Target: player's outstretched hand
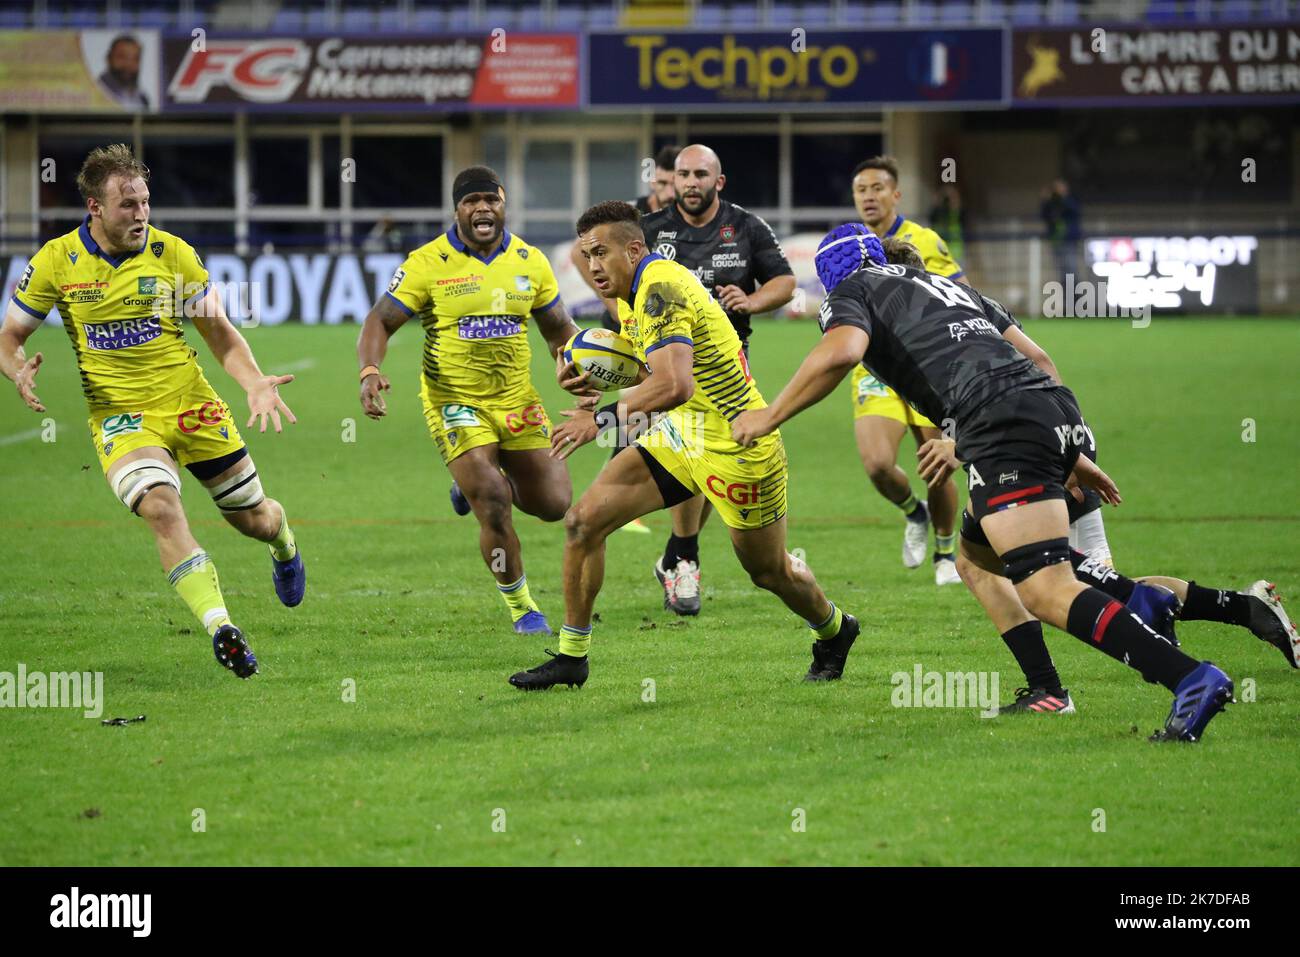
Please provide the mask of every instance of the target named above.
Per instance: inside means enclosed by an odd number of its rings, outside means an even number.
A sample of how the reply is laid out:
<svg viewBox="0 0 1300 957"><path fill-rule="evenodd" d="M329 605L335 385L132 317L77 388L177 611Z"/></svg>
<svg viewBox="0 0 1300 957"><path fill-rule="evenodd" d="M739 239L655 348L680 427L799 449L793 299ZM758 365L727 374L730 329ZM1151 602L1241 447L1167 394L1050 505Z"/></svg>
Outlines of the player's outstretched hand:
<svg viewBox="0 0 1300 957"><path fill-rule="evenodd" d="M749 296L737 285L715 286L715 296L720 305L729 312L741 315L748 315L751 311Z"/></svg>
<svg viewBox="0 0 1300 957"><path fill-rule="evenodd" d="M592 441L597 435L599 431L595 418L594 412L588 409L561 410L561 415L565 416L568 420L555 429L552 435L550 457L564 460L578 448Z"/></svg>
<svg viewBox="0 0 1300 957"><path fill-rule="evenodd" d="M579 370L575 363L564 361L562 354L557 354L557 381L561 388L575 395L583 396L598 394L591 384L589 373Z"/></svg>
<svg viewBox="0 0 1300 957"><path fill-rule="evenodd" d="M390 390L390 383L387 377L379 373L374 373L365 377L360 386L360 401L366 415L375 420L382 418L386 413L386 405L382 392Z"/></svg>
<svg viewBox="0 0 1300 957"><path fill-rule="evenodd" d="M39 352L26 361L19 371L15 379L15 385L20 396L30 409L37 412L45 412L46 410L34 391L35 379L43 360L43 354Z"/></svg>
<svg viewBox="0 0 1300 957"><path fill-rule="evenodd" d="M290 409L279 396L278 387L293 381L295 377L290 375L264 376L247 392L250 415L246 427L251 428L255 420L260 419L260 432L265 433L269 416L277 433L282 431L281 412L291 424L296 424L296 418Z"/></svg>
<svg viewBox="0 0 1300 957"><path fill-rule="evenodd" d="M955 440L946 438L933 438L924 443L917 449L918 465L918 473L930 489L940 487L961 465L955 454Z"/></svg>
<svg viewBox="0 0 1300 957"><path fill-rule="evenodd" d="M733 440L742 446L748 447L756 444L759 439L771 433L774 429L767 414L768 409L758 409L741 413L731 423L731 428Z"/></svg>
<svg viewBox="0 0 1300 957"><path fill-rule="evenodd" d="M1072 474L1071 478L1081 486L1091 488L1097 492L1104 503L1117 506L1123 502L1118 488L1111 478L1086 456L1080 455Z"/></svg>

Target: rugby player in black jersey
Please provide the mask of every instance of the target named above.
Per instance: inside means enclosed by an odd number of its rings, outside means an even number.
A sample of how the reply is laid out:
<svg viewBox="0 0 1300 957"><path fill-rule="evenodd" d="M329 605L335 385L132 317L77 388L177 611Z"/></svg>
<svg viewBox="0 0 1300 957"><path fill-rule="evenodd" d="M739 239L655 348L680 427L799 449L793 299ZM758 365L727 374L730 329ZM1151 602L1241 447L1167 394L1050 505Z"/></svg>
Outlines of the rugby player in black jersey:
<svg viewBox="0 0 1300 957"><path fill-rule="evenodd" d="M1068 539L1067 482L1095 489L1108 504L1121 501L1116 484L1081 452L1092 437L1072 392L1015 349L990 318L997 307L974 290L937 275L887 262L881 243L861 224L846 224L832 231L819 246L815 265L828 294L818 317L824 336L771 406L740 414L732 423L733 437L742 445L759 439L830 393L858 362L932 421L955 421L955 446L941 470L951 472L960 460L967 472L971 521L962 526L963 549L988 570L1006 575L1029 614L1077 637L1173 692L1171 712L1153 740L1198 741L1211 719L1232 699L1233 682L1211 662L1197 662L1152 630L1120 602L1075 578Z"/></svg>

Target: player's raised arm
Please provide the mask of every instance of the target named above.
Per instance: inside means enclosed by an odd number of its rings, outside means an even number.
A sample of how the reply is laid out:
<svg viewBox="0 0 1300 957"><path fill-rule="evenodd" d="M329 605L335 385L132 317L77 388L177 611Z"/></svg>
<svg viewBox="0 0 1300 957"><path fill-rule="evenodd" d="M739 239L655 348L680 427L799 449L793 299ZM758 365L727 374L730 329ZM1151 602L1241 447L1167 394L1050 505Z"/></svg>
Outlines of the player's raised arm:
<svg viewBox="0 0 1300 957"><path fill-rule="evenodd" d="M14 382L19 395L31 410L45 413L45 408L34 391L36 377L44 356L39 352L30 358L25 355L24 344L39 326L40 322L11 302L6 311L3 324L0 328L0 371L9 379Z"/></svg>
<svg viewBox="0 0 1300 957"><path fill-rule="evenodd" d="M386 404L381 393L390 389L389 379L381 373L380 368L386 356L389 339L414 314L387 292L375 304L367 315L357 342L357 353L360 381L360 401L367 416L377 420L386 415Z"/></svg>
<svg viewBox="0 0 1300 957"><path fill-rule="evenodd" d="M291 424L296 424L296 417L279 396L278 387L294 380L294 375L267 375L261 371L246 340L227 318L218 290L210 286L197 302L193 318L196 326L211 351L225 370L246 392L250 413L246 427L251 427L255 421L260 419L260 431L266 432L268 415L277 433L282 431L281 412Z"/></svg>

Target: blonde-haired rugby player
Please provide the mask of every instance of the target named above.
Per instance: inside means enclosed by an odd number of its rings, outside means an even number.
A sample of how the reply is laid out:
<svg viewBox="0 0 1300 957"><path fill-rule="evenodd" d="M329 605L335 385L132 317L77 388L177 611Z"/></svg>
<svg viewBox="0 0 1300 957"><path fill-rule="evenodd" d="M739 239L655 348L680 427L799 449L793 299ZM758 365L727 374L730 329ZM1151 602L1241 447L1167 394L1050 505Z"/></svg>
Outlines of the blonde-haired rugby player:
<svg viewBox="0 0 1300 957"><path fill-rule="evenodd" d="M89 214L78 228L45 244L31 260L6 311L0 335L0 372L15 382L20 396L36 413L46 410L33 389L44 356L25 357L23 345L56 305L74 352L90 414L89 424L98 457L109 484L121 502L150 526L168 579L211 636L217 661L243 679L257 673L258 663L242 632L231 623L213 562L192 536L182 504L178 466L186 466L207 490L227 521L241 533L270 545L275 591L285 606L297 606L304 596L305 571L282 505L265 496L256 469L226 404L208 383L181 329L181 319L189 315L221 366L245 389L250 412L248 427L258 420L265 432L268 416L281 432L281 414L296 422L277 390L294 377L262 374L245 339L226 317L218 292L209 286L208 273L194 249L177 236L149 226L149 171L124 144L92 149L76 178Z"/></svg>

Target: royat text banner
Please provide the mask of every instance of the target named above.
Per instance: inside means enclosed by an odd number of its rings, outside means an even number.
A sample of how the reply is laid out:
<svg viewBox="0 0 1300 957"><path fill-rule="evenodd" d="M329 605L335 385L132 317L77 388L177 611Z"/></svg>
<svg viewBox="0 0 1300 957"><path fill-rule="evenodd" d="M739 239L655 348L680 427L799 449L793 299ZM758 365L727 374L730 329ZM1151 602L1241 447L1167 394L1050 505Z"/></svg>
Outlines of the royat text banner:
<svg viewBox="0 0 1300 957"><path fill-rule="evenodd" d="M890 104L1001 105L1006 102L1003 29L976 28L945 30L806 31L734 32L639 32L593 33L588 36L588 103L594 106L638 106L743 108L782 105L849 107Z"/></svg>

